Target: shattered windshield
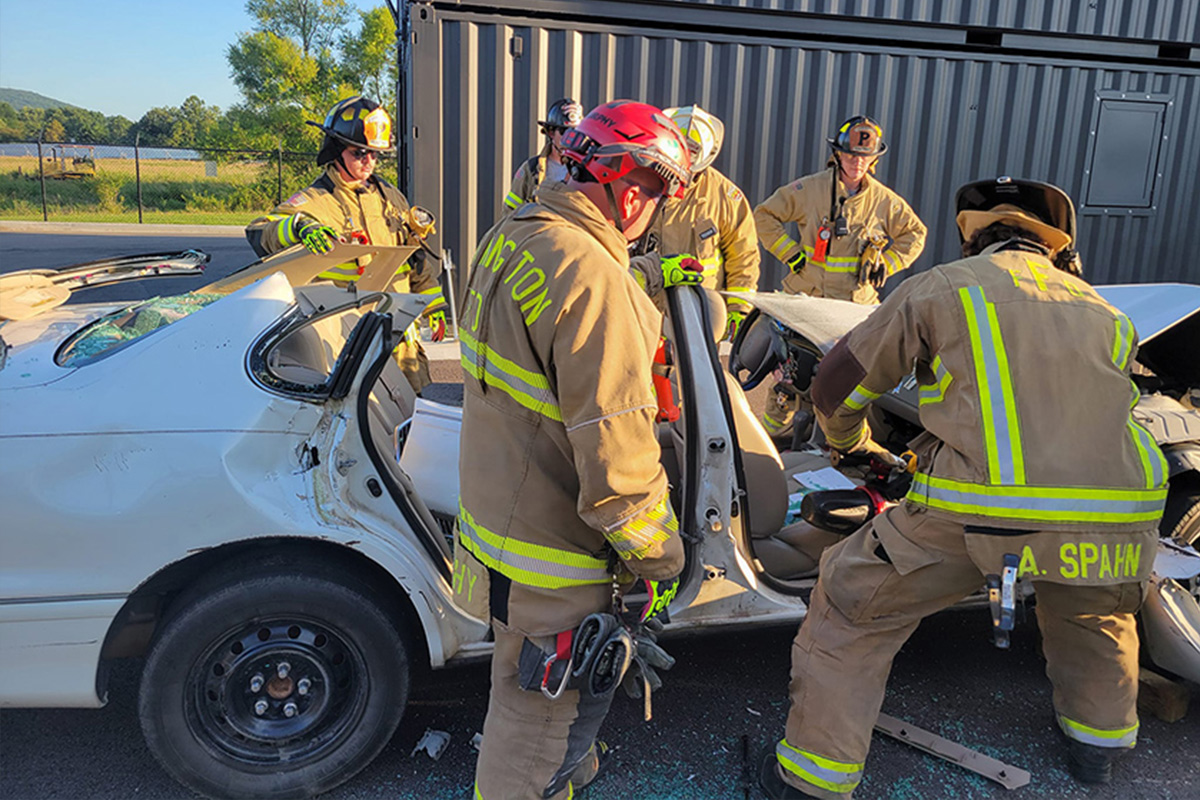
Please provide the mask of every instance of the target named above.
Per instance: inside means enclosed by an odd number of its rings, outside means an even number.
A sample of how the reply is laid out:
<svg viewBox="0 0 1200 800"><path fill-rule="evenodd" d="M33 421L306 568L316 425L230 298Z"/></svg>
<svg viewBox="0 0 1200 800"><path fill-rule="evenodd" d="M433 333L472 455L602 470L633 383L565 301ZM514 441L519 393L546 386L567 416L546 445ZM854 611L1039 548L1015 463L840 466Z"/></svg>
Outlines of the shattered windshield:
<svg viewBox="0 0 1200 800"><path fill-rule="evenodd" d="M81 329L68 340L59 352L56 361L60 366L68 367L82 364L113 351L158 329L165 327L222 298L224 294L210 293L192 293L169 297L156 297L135 306L122 309L99 319Z"/></svg>

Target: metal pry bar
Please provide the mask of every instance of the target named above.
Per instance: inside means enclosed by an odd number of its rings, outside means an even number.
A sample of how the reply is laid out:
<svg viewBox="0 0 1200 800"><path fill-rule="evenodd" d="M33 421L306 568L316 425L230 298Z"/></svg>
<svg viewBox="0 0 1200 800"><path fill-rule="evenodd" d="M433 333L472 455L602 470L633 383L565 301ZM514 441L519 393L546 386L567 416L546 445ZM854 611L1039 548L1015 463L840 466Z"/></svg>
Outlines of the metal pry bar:
<svg viewBox="0 0 1200 800"><path fill-rule="evenodd" d="M951 762L994 781L1009 789L1019 788L1030 783L1031 776L1028 771L1012 766L901 720L881 713L875 726L875 730L937 757Z"/></svg>

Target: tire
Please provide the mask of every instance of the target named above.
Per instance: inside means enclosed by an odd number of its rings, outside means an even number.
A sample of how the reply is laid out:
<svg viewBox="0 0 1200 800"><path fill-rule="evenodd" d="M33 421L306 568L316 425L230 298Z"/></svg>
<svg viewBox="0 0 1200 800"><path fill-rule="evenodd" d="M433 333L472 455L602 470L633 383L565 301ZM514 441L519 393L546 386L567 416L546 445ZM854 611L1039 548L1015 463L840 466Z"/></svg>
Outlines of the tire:
<svg viewBox="0 0 1200 800"><path fill-rule="evenodd" d="M309 561L270 559L204 578L176 601L147 658L140 686L139 717L147 744L165 770L188 788L213 798L305 798L334 788L364 768L391 738L403 713L410 689L410 668L405 641L377 592L347 571Z"/></svg>
<svg viewBox="0 0 1200 800"><path fill-rule="evenodd" d="M1200 474L1192 472L1176 476L1170 483L1164 514L1160 526L1160 533L1164 538L1169 537L1183 544L1200 544L1200 486Z"/></svg>

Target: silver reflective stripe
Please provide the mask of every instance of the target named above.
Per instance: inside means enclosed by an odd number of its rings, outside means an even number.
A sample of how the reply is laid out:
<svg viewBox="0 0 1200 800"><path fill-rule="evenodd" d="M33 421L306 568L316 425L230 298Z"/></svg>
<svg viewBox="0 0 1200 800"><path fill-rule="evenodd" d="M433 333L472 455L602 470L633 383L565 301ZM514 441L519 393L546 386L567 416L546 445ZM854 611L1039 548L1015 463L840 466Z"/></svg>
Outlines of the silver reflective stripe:
<svg viewBox="0 0 1200 800"><path fill-rule="evenodd" d="M948 510L1015 519L1079 522L1089 521L1115 523L1153 521L1161 514L1166 494L1166 489L1133 489L1026 486L988 486L932 477L923 473L915 473L908 498L915 502Z"/></svg>
<svg viewBox="0 0 1200 800"><path fill-rule="evenodd" d="M1139 725L1136 721L1132 727L1108 730L1089 727L1066 717L1061 714L1057 716L1060 727L1067 737L1090 745L1107 748L1132 748L1136 744Z"/></svg>
<svg viewBox="0 0 1200 800"><path fill-rule="evenodd" d="M459 532L462 542L484 565L494 569L517 583L553 589L582 585L609 583L610 579L606 561L586 554L521 541L510 536L501 536L475 523L473 515L460 503L459 520Z"/></svg>
<svg viewBox="0 0 1200 800"><path fill-rule="evenodd" d="M558 422L562 422L561 410L545 376L522 367L498 354L485 344L481 345L468 332L460 331L460 338L463 367L475 378L506 393L521 405ZM480 353L484 355L483 369L479 367Z"/></svg>
<svg viewBox="0 0 1200 800"><path fill-rule="evenodd" d="M1025 483L1024 462L1015 399L1006 351L993 305L987 301L982 286L962 287L959 291L966 316L978 384L984 437L991 483L1012 485Z"/></svg>
<svg viewBox="0 0 1200 800"><path fill-rule="evenodd" d="M867 390L864 385L859 384L844 401L844 405L853 410L860 410L866 405L875 399L879 397L880 393Z"/></svg>
<svg viewBox="0 0 1200 800"><path fill-rule="evenodd" d="M776 745L776 757L782 767L808 783L832 792L845 793L853 791L861 781L864 764L840 762L791 747L784 739Z"/></svg>

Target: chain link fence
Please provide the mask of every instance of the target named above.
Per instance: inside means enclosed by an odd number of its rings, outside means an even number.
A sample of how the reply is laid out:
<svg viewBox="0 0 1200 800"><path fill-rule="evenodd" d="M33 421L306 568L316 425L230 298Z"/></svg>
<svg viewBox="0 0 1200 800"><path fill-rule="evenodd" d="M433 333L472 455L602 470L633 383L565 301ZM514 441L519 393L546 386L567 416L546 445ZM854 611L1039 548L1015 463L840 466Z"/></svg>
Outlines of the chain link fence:
<svg viewBox="0 0 1200 800"><path fill-rule="evenodd" d="M204 148L159 148L119 145L33 142L0 144L0 219L53 221L243 225L314 180L321 172L315 164L315 153L281 150L263 151ZM395 179L395 160L380 162L377 173L389 180Z"/></svg>

